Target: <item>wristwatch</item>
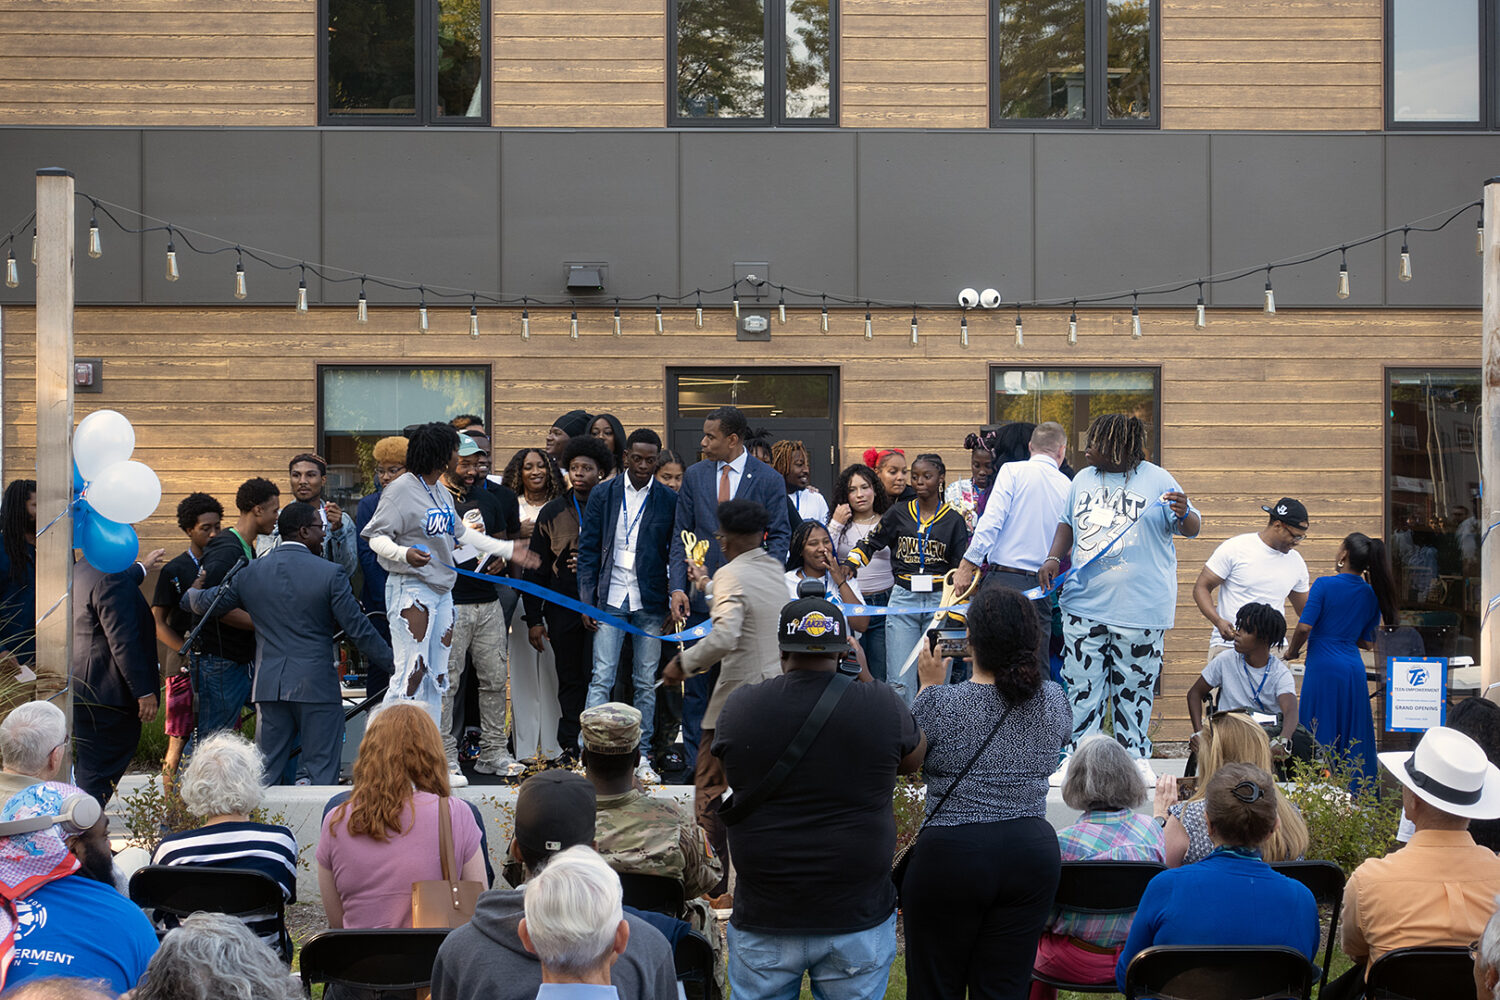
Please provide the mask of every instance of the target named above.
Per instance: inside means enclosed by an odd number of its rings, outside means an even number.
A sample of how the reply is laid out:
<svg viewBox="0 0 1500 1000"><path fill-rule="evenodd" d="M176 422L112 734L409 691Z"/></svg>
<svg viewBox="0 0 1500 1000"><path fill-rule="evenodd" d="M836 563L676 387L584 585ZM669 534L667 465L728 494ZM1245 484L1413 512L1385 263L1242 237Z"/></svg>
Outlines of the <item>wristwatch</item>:
<svg viewBox="0 0 1500 1000"><path fill-rule="evenodd" d="M1157 824L1159 828L1164 829L1167 822L1167 817L1163 816L1153 816L1153 820Z"/></svg>

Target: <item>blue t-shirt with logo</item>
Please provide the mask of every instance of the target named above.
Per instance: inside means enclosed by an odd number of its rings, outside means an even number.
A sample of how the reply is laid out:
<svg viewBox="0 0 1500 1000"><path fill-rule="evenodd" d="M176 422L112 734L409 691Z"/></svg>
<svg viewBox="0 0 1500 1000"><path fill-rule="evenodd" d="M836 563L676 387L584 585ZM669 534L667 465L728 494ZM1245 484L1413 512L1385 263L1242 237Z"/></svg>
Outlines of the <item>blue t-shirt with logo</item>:
<svg viewBox="0 0 1500 1000"><path fill-rule="evenodd" d="M1160 467L1144 460L1130 472L1103 473L1090 466L1075 475L1061 519L1073 529L1072 566L1081 568L1060 588L1059 605L1067 613L1117 627L1166 630L1174 625L1177 596L1177 560L1172 535L1182 530L1171 508L1159 502L1165 492L1183 492L1173 477ZM1094 562L1090 561L1122 527L1140 521Z"/></svg>
<svg viewBox="0 0 1500 1000"><path fill-rule="evenodd" d="M112 887L75 873L44 885L16 903L18 921L14 959L7 975L6 988L34 979L61 977L105 981L117 995L134 988L158 947L156 934L142 910Z"/></svg>

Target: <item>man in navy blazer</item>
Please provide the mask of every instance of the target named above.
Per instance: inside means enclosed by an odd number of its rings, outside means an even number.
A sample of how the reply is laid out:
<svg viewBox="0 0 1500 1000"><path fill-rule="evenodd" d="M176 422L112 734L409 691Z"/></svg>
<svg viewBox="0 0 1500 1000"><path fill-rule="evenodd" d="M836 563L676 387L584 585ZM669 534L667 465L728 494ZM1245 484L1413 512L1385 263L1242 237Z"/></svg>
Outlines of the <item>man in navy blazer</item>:
<svg viewBox="0 0 1500 1000"><path fill-rule="evenodd" d="M154 618L140 587L148 572L161 562L163 550L157 549L143 560L120 572L106 574L82 560L73 569L74 621L72 676L74 687L74 731L78 756L75 776L78 785L105 806L134 755L140 738L141 722L154 720L159 707L159 675Z"/></svg>
<svg viewBox="0 0 1500 1000"><path fill-rule="evenodd" d="M591 491L585 512L578 553L579 599L654 635L660 635L668 613L668 562L675 523L677 494L656 480L654 472L662 441L653 429L636 429L626 440L622 473ZM642 714L640 747L651 748L655 707L655 673L660 660L660 640L633 636L633 702ZM593 645L593 669L585 707L592 708L610 701L625 635L623 631L601 624ZM644 753L638 773L645 782L660 780Z"/></svg>
<svg viewBox="0 0 1500 1000"><path fill-rule="evenodd" d="M784 565L790 540L785 481L772 467L749 454L743 443L751 435L748 421L736 407L724 405L707 414L700 446L704 459L686 469L678 499L669 566L672 613L676 619L696 623L708 618L708 605L703 593L694 593L688 582L687 558L682 533L689 532L709 544L704 566L710 577L725 561L716 537L718 503L728 499L756 501L765 507L770 517L764 547L771 557ZM684 683L683 742L690 774L695 761L701 722L716 675L712 672L691 677Z"/></svg>
<svg viewBox="0 0 1500 1000"><path fill-rule="evenodd" d="M296 501L282 509L278 519L279 546L248 564L223 587L203 589L200 583L183 595L183 607L204 615L220 589L224 593L214 610L215 615L242 607L256 623L256 651L252 698L257 710L256 742L265 756L268 784L282 775L294 746L300 737L302 766L314 784L337 785L344 721L334 636L341 628L372 663L390 672L393 654L354 599L346 569L320 557L325 530L316 507Z"/></svg>

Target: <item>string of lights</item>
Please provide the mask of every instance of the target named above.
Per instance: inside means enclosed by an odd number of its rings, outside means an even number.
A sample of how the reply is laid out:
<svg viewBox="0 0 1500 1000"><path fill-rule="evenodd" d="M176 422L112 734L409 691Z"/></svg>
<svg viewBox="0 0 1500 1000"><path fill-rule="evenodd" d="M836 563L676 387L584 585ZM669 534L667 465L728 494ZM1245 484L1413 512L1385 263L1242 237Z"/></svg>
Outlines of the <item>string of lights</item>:
<svg viewBox="0 0 1500 1000"><path fill-rule="evenodd" d="M430 331L427 300L469 300L469 334L480 337L479 305L521 306L521 338L530 338L530 307L569 307L569 338L579 340L578 300L570 296L522 294L410 282L293 257L175 224L79 191L77 197L91 207L87 253L93 259L103 255L99 216L129 235L165 234L165 280L176 281L180 278L177 244L202 257L235 254L232 294L238 301L248 297L246 259L277 272L299 272L295 312L309 312L307 281L309 273L330 284L360 283L355 303L357 323L368 323L368 285L417 296L418 332ZM1475 251L1482 254L1484 225L1481 201L1477 200L1351 240L1259 264L1161 284L1107 292L1015 302L1015 345L1025 347L1023 310L1069 306L1067 343L1075 346L1078 340L1077 306L1098 306L1131 301L1131 337L1142 339L1141 297L1164 296L1197 287L1193 327L1205 329L1209 312L1203 295L1205 287L1239 280L1265 272L1263 310L1268 316L1277 313L1272 273L1277 269L1300 266L1339 254L1335 293L1340 300L1352 294L1347 251L1399 234L1403 238L1397 264L1397 280L1408 283L1413 277L1410 234L1440 232L1470 211L1477 209ZM778 322L786 323L787 297L820 304L820 328L829 333L829 305L864 308L864 339L874 340L873 309L902 309L908 303L835 293L745 277L725 285L682 293L654 292L636 296L614 296L600 303L584 303L584 309L612 309L612 335L623 335L622 306L654 305L655 332L664 333L663 302L680 307L692 300L696 327L705 326L703 296L731 292L731 310L737 321L741 314L741 285L747 285L758 297L776 291ZM5 235L5 286L15 288L21 283L13 244L31 227L33 266L36 262L37 245L34 213ZM960 294L960 344L969 345L967 312L972 308L996 309L1001 301L997 292L966 289ZM911 345L920 344L920 312L951 312L953 302L911 302ZM128 225L116 213L133 215L142 225Z"/></svg>

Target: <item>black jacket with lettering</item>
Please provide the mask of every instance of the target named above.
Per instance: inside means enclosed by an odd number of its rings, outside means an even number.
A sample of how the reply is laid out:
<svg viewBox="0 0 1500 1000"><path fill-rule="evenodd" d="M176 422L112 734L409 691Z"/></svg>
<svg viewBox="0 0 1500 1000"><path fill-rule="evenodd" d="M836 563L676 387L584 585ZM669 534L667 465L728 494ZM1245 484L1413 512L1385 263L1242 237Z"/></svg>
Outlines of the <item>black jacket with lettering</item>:
<svg viewBox="0 0 1500 1000"><path fill-rule="evenodd" d="M884 548L890 548L892 567L897 585L910 591L912 574L923 573L939 577L957 566L965 554L970 536L967 524L961 513L945 502L929 522L920 520L917 500L897 503L887 510L877 527L851 550L845 562L858 568L866 565L872 555ZM941 590L941 584L935 580L934 590Z"/></svg>

